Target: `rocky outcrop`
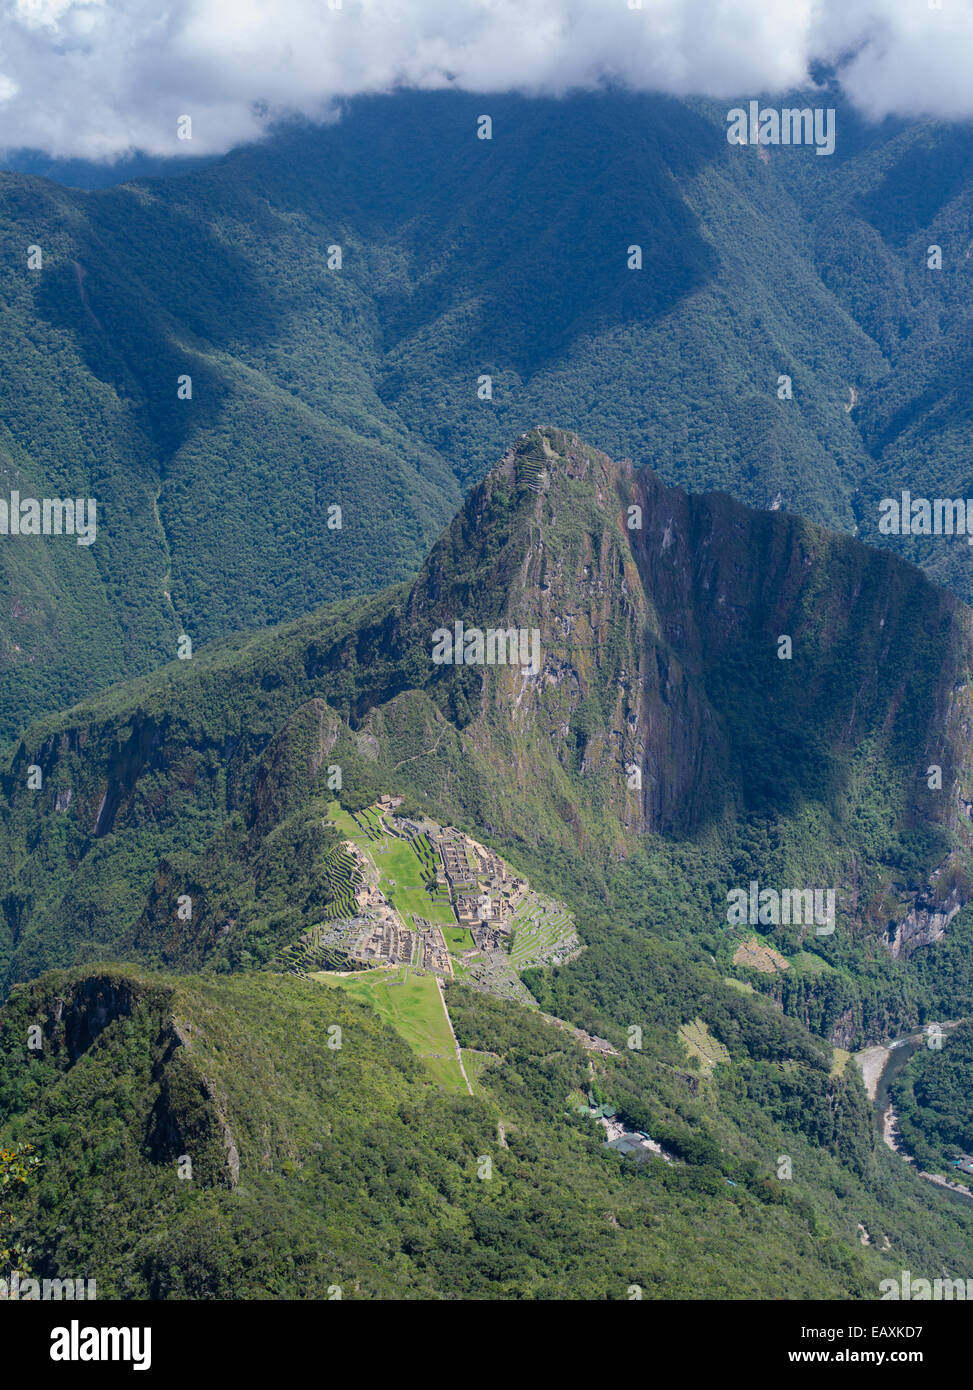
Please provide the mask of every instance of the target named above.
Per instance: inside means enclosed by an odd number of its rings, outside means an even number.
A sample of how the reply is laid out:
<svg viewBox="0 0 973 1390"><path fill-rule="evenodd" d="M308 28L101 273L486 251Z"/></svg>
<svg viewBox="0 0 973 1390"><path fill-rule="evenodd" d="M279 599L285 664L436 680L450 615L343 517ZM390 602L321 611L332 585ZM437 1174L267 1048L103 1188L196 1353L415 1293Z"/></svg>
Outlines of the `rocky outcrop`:
<svg viewBox="0 0 973 1390"><path fill-rule="evenodd" d="M966 904L969 899L968 889L957 884L941 901L937 900L932 886L921 894L914 895L912 904L899 922L890 922L887 934L887 942L891 955L895 958L903 957L907 958L918 948L929 945L941 939L950 923Z"/></svg>
<svg viewBox="0 0 973 1390"><path fill-rule="evenodd" d="M46 1018L44 1026L44 1039L54 1056L63 1058L67 1065L73 1065L117 1019L130 1016L145 1000L147 991L131 979L122 976L96 975L76 981L65 991L55 991L43 997L39 1015Z"/></svg>
<svg viewBox="0 0 973 1390"><path fill-rule="evenodd" d="M294 810L307 795L313 781L321 769L341 730L341 720L323 699L316 698L298 709L280 732L270 741L259 762L254 779L247 824L257 839L265 834L289 812Z"/></svg>
<svg viewBox="0 0 973 1390"><path fill-rule="evenodd" d="M477 489L436 545L410 593L391 645L450 721L469 731L488 757L509 768L517 785L554 805L582 848L586 807L594 798L617 817L620 848L642 833L685 835L755 802L784 814L821 795L826 778L840 794L838 768L867 741L879 751L910 745L917 764L902 824L940 823L973 844L968 816L959 814L959 796L973 784L971 749L973 641L970 611L904 562L782 512L757 513L719 494L693 496L626 462L616 463L565 431L545 427L525 434ZM430 665L431 635L458 622L481 629L516 629L539 633L540 670L514 664ZM911 789L932 761L946 769L958 796ZM780 638L791 644L781 661Z"/></svg>
<svg viewBox="0 0 973 1390"><path fill-rule="evenodd" d="M167 1044L157 1067L159 1090L150 1118L146 1137L148 1150L154 1162L180 1164L193 1182L203 1186L235 1187L239 1181L240 1161L238 1150L226 1116L225 1107L214 1086L194 1062L188 1042L170 1020Z"/></svg>
<svg viewBox="0 0 973 1390"><path fill-rule="evenodd" d="M840 1014L833 1024L828 1035L829 1042L834 1047L850 1050L859 1030L860 1022L850 1008Z"/></svg>

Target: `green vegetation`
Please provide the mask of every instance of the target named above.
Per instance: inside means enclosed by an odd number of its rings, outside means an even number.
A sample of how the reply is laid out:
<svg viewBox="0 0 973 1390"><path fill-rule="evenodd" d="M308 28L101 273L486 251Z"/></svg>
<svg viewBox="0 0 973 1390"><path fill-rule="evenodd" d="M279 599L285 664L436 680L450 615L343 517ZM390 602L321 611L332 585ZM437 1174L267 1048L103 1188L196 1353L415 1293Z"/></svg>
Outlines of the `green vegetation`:
<svg viewBox="0 0 973 1390"><path fill-rule="evenodd" d="M329 606L283 627L223 642L29 728L4 769L0 845L7 871L0 928L5 993L0 1119L5 1142L36 1144L45 1176L17 1221L47 1270L98 1264L108 1291L228 1297L353 1281L369 1295L624 1297L633 1281L658 1296L807 1296L872 1297L883 1270L964 1267L973 1220L875 1142L871 1111L855 1068L835 1066L835 1055L929 1019L973 1012L973 906L959 911L941 942L892 956L887 945L906 923L970 897L969 828L959 802L971 799L971 634L965 610L900 561L780 513L755 515L726 498L689 498L630 472L568 434L546 428L520 440L439 540L414 586ZM326 983L276 973L343 964L325 938L356 882L342 840L362 846L400 910L430 918L430 845L397 837L374 808L383 791L493 847L546 898L567 904L585 948L558 966L527 966L522 983L547 1014L611 1042L619 1055L587 1054L535 1011L451 981L446 996L461 1048L497 1058L473 1069L474 1097L464 1091L433 977L369 972ZM732 965L740 932L726 924L727 889L755 878L772 885L836 884L837 930L823 937L794 925L745 927L794 964L771 976ZM457 611L491 624L540 626L551 680L530 683L508 668L437 667L429 659L430 631ZM630 1165L571 1100L583 1090L679 1160ZM63 1045L25 1063L20 1029L71 993ZM178 1186L170 1165L173 1135L193 1135L200 1187ZM698 582L689 541L702 535L725 588ZM633 538L616 524L639 488L646 533ZM80 1048L103 1001L113 1023L103 1046ZM957 795L924 790L931 749ZM638 797L621 771L636 751L649 774ZM689 1062L680 1032L715 1063L705 1081ZM133 1194L110 1235L89 1191L108 1207ZM517 459L541 454L545 466L518 487ZM496 1157L497 1188L474 1176L480 1155ZM793 663L776 660L781 628L794 639ZM50 966L72 966L73 975L24 985ZM776 1178L777 1155L794 1158L794 1184ZM347 1037L336 1054L326 1044L332 1023ZM43 768L43 792L26 785L33 764ZM227 1131L245 1176L234 1182ZM874 1235L867 1251L856 1242L859 1221ZM104 958L142 965L94 968Z"/></svg>
<svg viewBox="0 0 973 1390"><path fill-rule="evenodd" d="M475 945L471 929L455 925L451 927L444 927L443 932L448 948L452 954L459 955L465 951L474 949Z"/></svg>
<svg viewBox="0 0 973 1390"><path fill-rule="evenodd" d="M452 1094L440 1087L401 1036L351 987L259 974L217 978L158 976L127 968L100 968L49 977L16 989L4 1008L0 1042L0 1126L15 1146L29 1133L43 1164L18 1203L11 1234L31 1245L39 1278L74 1269L97 1278L99 1297L322 1298L337 1284L346 1298L513 1298L626 1299L635 1283L651 1298L764 1297L791 1297L874 1297L879 1279L938 1250L946 1267L958 1267L970 1221L920 1190L903 1209L902 1162L878 1154L881 1202L852 1170L774 1117L773 1101L752 1114L746 1091L798 1083L786 1066L757 1063L738 1051L717 1106L697 1100L656 1058L628 1053L599 1065L602 1085L627 1106L635 1093L652 1093L655 1129L680 1150L680 1164L632 1164L605 1146L601 1128L572 1110L569 1098L587 1089L587 1057L566 1033L526 1010L450 984L446 996L464 1054L497 1054L474 1066L476 1095ZM800 1095L806 1125L833 1112L824 1086ZM857 1245L856 1221L892 1239L894 1254ZM44 1048L28 1054L20 1041L29 1022L43 1025ZM773 1155L794 1154L795 1182L776 1181ZM844 1122L866 1137L871 1119L863 1103L848 1110ZM193 1158L193 1178L178 1178L181 1154ZM762 1004L770 1034L786 1025ZM918 1245L910 1232L919 1212L925 1232Z"/></svg>
<svg viewBox="0 0 973 1390"><path fill-rule="evenodd" d="M973 1013L970 908L956 919L943 943L893 961L881 941L937 875L935 893L970 896L964 826L954 800L929 791L921 777L933 747L958 789L973 799L973 769L963 728L971 696L969 633L960 607L899 561L780 514L757 516L722 498L683 498L645 477L647 516L717 536L739 616L727 625L704 591L673 606L662 544L632 550L612 520L631 494L629 474L572 437L551 429L519 440L515 454L543 453L547 493L517 490L499 467L442 537L413 588L334 605L278 629L223 642L29 729L3 774L0 842L8 874L0 930L0 976L7 984L52 966L126 954L165 968L235 970L279 961L312 930L348 910L353 876L338 842L350 838L373 855L388 895L402 913L453 926L445 894L431 889L430 846L385 833L373 803L383 790L400 790L438 822L472 830L547 893L569 904L583 941L593 946L626 926L673 942L771 997L792 1017L851 1048L954 1010ZM433 667L428 634L457 610L503 621L540 622L536 584L520 581L537 525L560 576L553 602L575 615L572 639L545 628L547 659L578 671L586 696L566 682L547 682L517 707L504 668ZM795 964L780 975L735 968L735 934L725 926L727 888L754 878L773 884L839 884L837 931L823 938L784 925L757 934ZM629 671L642 671L641 720L657 732L640 756L663 771L652 798L632 796L619 773L618 750L631 757ZM583 573L597 547L608 599L591 600ZM776 632L784 625L795 640L794 661L776 661ZM678 640L662 637L657 611L681 612ZM534 967L523 928L514 932L514 963ZM332 764L344 773L338 801L325 783ZM761 576L768 564L780 567L781 580L768 591ZM42 767L43 791L26 786L29 766ZM192 921L179 920L178 899L192 898ZM670 694L672 669L693 672ZM600 721L574 716L598 704Z"/></svg>
<svg viewBox="0 0 973 1390"><path fill-rule="evenodd" d="M380 887L400 914L424 918L435 923L450 924L456 922L447 899L430 893L423 863L409 842L388 837L383 848L372 846L372 853L380 872Z"/></svg>
<svg viewBox="0 0 973 1390"><path fill-rule="evenodd" d="M19 1242L7 1244L5 1238L9 1227L16 1222L16 1217L9 1204L18 1194L18 1190L31 1180L40 1164L40 1159L33 1153L33 1146L28 1143L18 1148L7 1148L0 1143L0 1192L5 1203L0 1208L0 1268L24 1275L29 1272L28 1253Z"/></svg>
<svg viewBox="0 0 973 1390"><path fill-rule="evenodd" d="M344 811L336 801L328 806L328 815L344 838L352 839L366 851L378 869L380 890L410 927L414 929L414 918L418 917L445 927L456 924L447 891L435 888L434 879L435 869L432 849L426 837L416 841L398 837L388 832L376 807L368 807L352 815Z"/></svg>
<svg viewBox="0 0 973 1390"><path fill-rule="evenodd" d="M955 1169L955 1162L962 1154L973 1158L973 1097L970 1092L970 1076L973 1069L973 1022L968 1021L940 1035L940 1047L919 1046L889 1090L898 1117L900 1138L905 1149L925 1168L948 1173L953 1180L970 1185L971 1177Z"/></svg>
<svg viewBox="0 0 973 1390"><path fill-rule="evenodd" d="M698 1018L681 1026L678 1032L679 1039L684 1044L692 1066L699 1071L702 1076L709 1077L712 1073L715 1066L728 1062L730 1058L727 1049L712 1036L705 1022Z"/></svg>
<svg viewBox="0 0 973 1390"><path fill-rule="evenodd" d="M851 1054L845 1050L840 1048L833 1048L832 1061L830 1074L834 1077L839 1078L844 1076L847 1065L851 1058Z"/></svg>
<svg viewBox="0 0 973 1390"><path fill-rule="evenodd" d="M374 1007L381 1018L391 1024L423 1062L432 1076L453 1094L466 1094L467 1090L455 1057L455 1049L436 979L432 974L413 972L407 966L394 969L378 969L356 976L342 977L321 973L312 977L322 983L346 990L355 998L364 1000Z"/></svg>
<svg viewBox="0 0 973 1390"><path fill-rule="evenodd" d="M969 596L966 545L877 536L878 501L907 482L915 496L964 496L968 478L967 276L969 149L965 130L937 125L874 131L840 104L841 168L781 148L767 165L725 143L725 107L610 92L552 102L495 96L493 120L517 139L470 144L474 112L465 96L444 91L355 101L336 124L284 131L192 173L84 193L20 174L0 177L0 463L6 487L39 496L96 496L100 526L95 545L3 545L0 560L10 602L0 617L0 730L13 738L29 719L172 660L182 631L198 646L410 577L463 495L521 431L550 419L695 491L721 489L762 508L773 504L899 549ZM519 458L515 482L538 497L547 461L538 449ZM44 271L25 272L24 247L43 245ZM635 237L643 249L643 271L628 271L625 251ZM484 370L495 384L488 409L473 388ZM942 271L925 268L929 243L943 246ZM537 168L544 171L543 195L522 195ZM777 399L778 375L792 377L793 399ZM191 399L176 395L180 376L192 376ZM327 264L332 245L343 247L341 270Z"/></svg>
<svg viewBox="0 0 973 1390"><path fill-rule="evenodd" d="M326 915L330 918L350 917L355 915L355 890L361 880L361 875L348 851L339 846L332 850L325 860L325 876L331 898L327 906Z"/></svg>
<svg viewBox="0 0 973 1390"><path fill-rule="evenodd" d="M518 906L513 916L510 955L512 965L519 971L552 957L559 949L561 959L578 946L575 925L561 904L530 894Z"/></svg>
<svg viewBox="0 0 973 1390"><path fill-rule="evenodd" d="M465 1049L461 1049L464 1069L472 1087L475 1096L481 1097L487 1094L481 1083L482 1073L498 1060L496 1054L482 1052L475 1049Z"/></svg>

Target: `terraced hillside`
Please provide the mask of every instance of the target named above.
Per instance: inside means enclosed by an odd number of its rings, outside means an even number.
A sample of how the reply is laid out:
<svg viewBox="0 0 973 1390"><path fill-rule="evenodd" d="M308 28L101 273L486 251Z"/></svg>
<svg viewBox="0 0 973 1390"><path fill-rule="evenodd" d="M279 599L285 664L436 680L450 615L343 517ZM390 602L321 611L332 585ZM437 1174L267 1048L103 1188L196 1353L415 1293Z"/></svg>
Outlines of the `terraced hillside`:
<svg viewBox="0 0 973 1390"><path fill-rule="evenodd" d="M571 912L564 904L537 894L501 858L467 836L424 819L422 824L395 813L391 806L377 804L349 814L336 800L328 805L328 819L338 833L349 838L324 861L331 899L326 912L331 926L311 928L270 963L272 967L307 973L315 968L345 971L352 960L375 966L396 964L402 959L403 943L400 931L387 925L392 917L405 932L415 937L407 943L408 964L453 976L501 997L532 1003L532 996L519 976L525 969L560 964L582 949ZM479 914L473 930L459 922L472 896ZM350 894L351 879L360 887L367 881L375 893L367 898ZM364 875L344 846L355 845L366 867ZM341 866L350 874L347 887L336 866ZM441 939L450 959L445 959L435 943ZM452 846L448 863L441 845Z"/></svg>
<svg viewBox="0 0 973 1390"><path fill-rule="evenodd" d="M348 851L342 846L337 846L327 857L324 864L324 875L330 894L330 899L325 913L329 919L355 916L355 892L361 881L361 875Z"/></svg>
<svg viewBox="0 0 973 1390"><path fill-rule="evenodd" d="M518 906L512 919L513 935L510 950L511 963L520 971L535 966L561 964L581 947L571 912L562 903L531 893Z"/></svg>

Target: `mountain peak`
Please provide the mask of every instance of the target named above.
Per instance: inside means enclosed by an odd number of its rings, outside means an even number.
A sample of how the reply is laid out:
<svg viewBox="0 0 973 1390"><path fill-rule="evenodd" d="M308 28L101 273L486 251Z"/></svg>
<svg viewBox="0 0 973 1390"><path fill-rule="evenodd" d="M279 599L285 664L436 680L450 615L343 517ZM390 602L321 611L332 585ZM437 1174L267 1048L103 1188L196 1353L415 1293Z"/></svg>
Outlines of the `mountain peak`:
<svg viewBox="0 0 973 1390"><path fill-rule="evenodd" d="M736 806L789 805L839 791L838 763L868 734L896 743L906 735L883 726L905 697L903 668L887 659L901 645L919 652L925 626L955 625L950 680L961 683L970 664L969 626L963 606L895 557L781 511L755 511L720 493L694 495L665 485L652 470L616 462L569 430L541 424L519 436L467 501L433 549L409 596L399 636L441 709L507 759L515 748L525 789L549 773L549 790L576 826L584 819L584 799L593 794L616 805L621 824L643 832L690 833ZM528 632L539 654L538 664L458 662L431 667L432 633L459 629ZM968 776L955 705L944 728L933 678L923 674L924 739L931 749L947 740L957 782ZM956 826L955 802L920 796L924 818ZM641 771L636 791L623 785L633 766ZM915 608L927 614L919 628L905 616ZM750 757L772 770L755 778Z"/></svg>
<svg viewBox="0 0 973 1390"><path fill-rule="evenodd" d="M631 460L614 461L608 455L588 444L576 432L548 424L535 426L518 437L488 476L496 475L529 487L534 492L546 491L554 477L582 480L590 479L597 486L632 472Z"/></svg>

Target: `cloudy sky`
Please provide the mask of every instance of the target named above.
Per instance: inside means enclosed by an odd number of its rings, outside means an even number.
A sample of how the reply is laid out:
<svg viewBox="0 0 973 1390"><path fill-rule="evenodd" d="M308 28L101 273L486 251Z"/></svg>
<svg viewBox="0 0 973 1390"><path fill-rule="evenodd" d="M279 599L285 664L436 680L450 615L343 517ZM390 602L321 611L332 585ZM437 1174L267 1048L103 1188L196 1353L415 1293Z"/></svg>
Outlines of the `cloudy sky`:
<svg viewBox="0 0 973 1390"><path fill-rule="evenodd" d="M835 64L845 93L870 117L897 114L955 119L973 117L973 0L657 0L575 0L168 0L0 0L0 149L36 148L58 158L112 159L138 150L151 155L217 153L258 136L270 119L295 114L326 119L336 98L408 87L556 93L613 80L638 90L729 97L769 94L806 84L812 63ZM192 116L192 144L176 140L177 118Z"/></svg>

